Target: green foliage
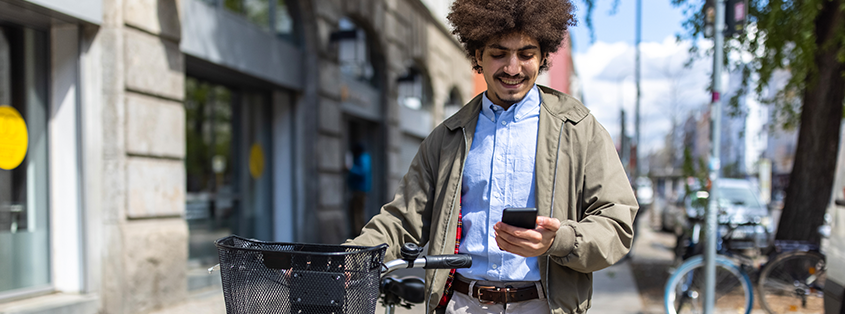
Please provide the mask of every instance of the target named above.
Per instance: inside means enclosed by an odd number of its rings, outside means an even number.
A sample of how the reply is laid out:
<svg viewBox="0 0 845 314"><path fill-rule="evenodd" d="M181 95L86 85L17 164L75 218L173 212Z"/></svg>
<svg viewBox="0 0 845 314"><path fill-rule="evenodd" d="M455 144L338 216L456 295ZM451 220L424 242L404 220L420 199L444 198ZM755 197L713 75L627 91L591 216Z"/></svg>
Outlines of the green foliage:
<svg viewBox="0 0 845 314"><path fill-rule="evenodd" d="M686 179L691 177L695 179L697 186L690 186L688 182L685 181L685 190L686 194L689 194L695 190L704 190L708 185L708 169L705 160L701 158L693 158L689 147L685 147L683 153L682 174Z"/></svg>
<svg viewBox="0 0 845 314"><path fill-rule="evenodd" d="M703 158L693 158L689 147L685 147L683 155L682 172L683 177L688 178L693 177L696 184L691 186L688 181L685 180L684 186L685 190L685 195L690 195L691 205L692 207L702 210L706 208L708 199L705 197L699 197L692 192L709 190L708 177L708 169Z"/></svg>
<svg viewBox="0 0 845 314"><path fill-rule="evenodd" d="M815 54L819 49L828 47L819 47L815 22L825 0L748 0L748 24L746 34L726 39L725 48L725 62L730 70L739 70L742 74L742 83L740 91L730 99L730 110L737 111L739 98L753 88L756 95L762 102L773 105L776 122L786 128L794 127L798 122L800 114L800 101L804 91L820 83L816 77L818 70L815 61ZM689 39L694 43L691 49L693 57L701 57L701 52L695 41L702 36L704 31L703 0L671 0L676 7L682 7L687 20L683 24L686 34L677 35L679 40ZM840 42L838 54L840 62L845 62L845 34L845 29L838 29L834 35L836 39L829 43ZM786 71L789 75L785 82L775 81L779 78L778 71ZM845 4L839 8L841 14L845 14ZM756 79L756 85L750 86L752 78ZM712 48L704 54L712 54ZM773 88L773 93L768 91L769 86Z"/></svg>

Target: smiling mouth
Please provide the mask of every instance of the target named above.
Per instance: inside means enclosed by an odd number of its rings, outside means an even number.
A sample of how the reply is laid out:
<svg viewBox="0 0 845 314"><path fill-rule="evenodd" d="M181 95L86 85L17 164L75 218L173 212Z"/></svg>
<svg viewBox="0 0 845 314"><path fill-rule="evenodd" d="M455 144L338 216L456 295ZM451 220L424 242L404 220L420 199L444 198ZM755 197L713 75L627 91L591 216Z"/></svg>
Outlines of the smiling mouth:
<svg viewBox="0 0 845 314"><path fill-rule="evenodd" d="M517 85L521 83L524 79L521 78L517 79L511 79L500 77L500 81L504 83L506 85Z"/></svg>

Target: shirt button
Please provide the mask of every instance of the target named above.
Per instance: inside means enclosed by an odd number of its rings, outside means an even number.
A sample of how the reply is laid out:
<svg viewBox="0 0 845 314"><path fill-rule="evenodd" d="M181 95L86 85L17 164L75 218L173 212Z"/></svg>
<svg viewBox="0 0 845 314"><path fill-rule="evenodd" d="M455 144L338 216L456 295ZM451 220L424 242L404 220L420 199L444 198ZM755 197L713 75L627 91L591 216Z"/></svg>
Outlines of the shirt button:
<svg viewBox="0 0 845 314"><path fill-rule="evenodd" d="M497 265L496 264L492 264L491 268L492 267L494 269L498 268L497 267Z"/></svg>
<svg viewBox="0 0 845 314"><path fill-rule="evenodd" d="M501 123L502 125L506 125L506 121L501 121Z"/></svg>

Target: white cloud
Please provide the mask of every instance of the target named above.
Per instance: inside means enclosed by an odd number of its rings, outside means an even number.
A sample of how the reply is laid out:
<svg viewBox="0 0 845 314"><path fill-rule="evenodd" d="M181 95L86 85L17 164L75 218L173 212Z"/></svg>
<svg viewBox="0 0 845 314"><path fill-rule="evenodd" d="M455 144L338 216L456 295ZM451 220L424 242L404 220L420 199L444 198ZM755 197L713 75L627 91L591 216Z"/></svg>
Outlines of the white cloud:
<svg viewBox="0 0 845 314"><path fill-rule="evenodd" d="M689 59L689 43L677 43L672 35L660 42L641 42L641 118L640 125L642 146L640 151L642 156L663 146L663 139L671 127L671 118L673 114L680 119L685 119L688 111L709 103L710 96L707 90L710 80L712 62L710 58L695 60L690 68L684 68L683 64ZM636 98L634 67L635 51L633 46L622 42L616 43L608 43L597 41L583 53L576 53L574 57L575 66L584 87L584 102L599 121L617 142L620 134L620 109L624 108L626 112L627 133L634 138L634 113Z"/></svg>

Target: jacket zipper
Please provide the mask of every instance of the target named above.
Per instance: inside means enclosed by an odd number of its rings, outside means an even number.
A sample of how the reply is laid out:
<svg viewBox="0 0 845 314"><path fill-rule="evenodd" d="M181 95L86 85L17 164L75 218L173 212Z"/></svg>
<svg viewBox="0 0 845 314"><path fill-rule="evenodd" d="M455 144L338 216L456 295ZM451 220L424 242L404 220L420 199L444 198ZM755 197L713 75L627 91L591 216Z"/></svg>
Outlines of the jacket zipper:
<svg viewBox="0 0 845 314"><path fill-rule="evenodd" d="M462 181L463 171L468 153L469 150L465 127L462 126L461 129L465 145L465 153L462 159L462 165L460 170L459 183ZM459 191L461 190L460 186L455 192L452 203L451 208L447 222L446 229L448 235L448 230L450 230L450 225ZM429 293L426 297L426 313L430 313L430 302L431 294ZM448 237L444 237L441 247L441 250L439 254L443 254L443 247L444 249ZM433 276L431 277L436 278L437 273L438 269L434 269ZM433 281L432 284L433 287Z"/></svg>
<svg viewBox="0 0 845 314"><path fill-rule="evenodd" d="M554 171L553 172L553 180L551 198L549 218L554 218L554 207L558 166L560 146L564 125L565 127L566 120L564 119L561 125L556 150ZM551 299L548 292L549 290L549 266L551 262L549 254L546 257L545 288L545 292L548 306L550 310L550 313L552 313Z"/></svg>

